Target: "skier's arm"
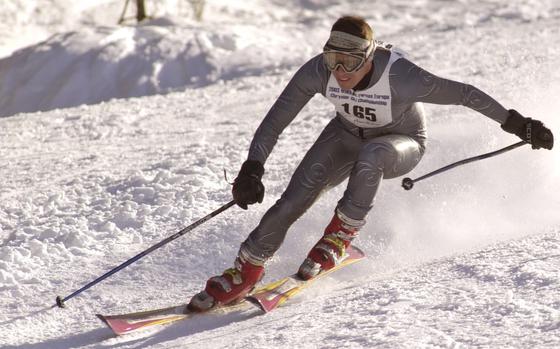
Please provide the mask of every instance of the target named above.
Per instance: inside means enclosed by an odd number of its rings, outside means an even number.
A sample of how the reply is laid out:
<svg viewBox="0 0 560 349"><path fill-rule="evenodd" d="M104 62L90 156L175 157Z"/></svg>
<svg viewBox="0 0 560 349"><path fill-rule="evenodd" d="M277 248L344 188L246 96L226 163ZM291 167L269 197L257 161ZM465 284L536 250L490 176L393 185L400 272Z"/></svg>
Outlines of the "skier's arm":
<svg viewBox="0 0 560 349"><path fill-rule="evenodd" d="M271 108L254 135L249 151L248 159L243 164L240 171L233 184L232 195L237 205L244 209L248 208L247 206L263 200L265 188L261 180L264 173L264 164L282 132L311 98L318 92L323 92L327 83L328 75L322 60L322 54L310 60L298 70Z"/></svg>
<svg viewBox="0 0 560 349"><path fill-rule="evenodd" d="M248 159L258 161L263 165L272 151L280 135L283 131L312 97L317 93L323 92L327 83L328 73L322 61L322 55L318 55L302 66L296 73L273 105L256 131L249 149Z"/></svg>
<svg viewBox="0 0 560 349"><path fill-rule="evenodd" d="M401 59L394 63L391 69L392 83L396 88L393 90L403 95L399 96L410 103L419 102L448 105L463 105L483 114L488 117L502 124L504 124L509 115L509 111L491 97L474 86L459 82L439 77L419 67L406 59Z"/></svg>
<svg viewBox="0 0 560 349"><path fill-rule="evenodd" d="M393 90L400 92L402 98L411 102L423 102L437 104L454 104L463 105L481 113L501 124L502 129L519 137L523 140L531 143L534 149L544 148L553 149L553 133L539 121L524 117L515 110L508 110L486 93L471 85L438 77L417 66L405 59L400 59L393 65L391 72L395 78L393 84L398 87Z"/></svg>

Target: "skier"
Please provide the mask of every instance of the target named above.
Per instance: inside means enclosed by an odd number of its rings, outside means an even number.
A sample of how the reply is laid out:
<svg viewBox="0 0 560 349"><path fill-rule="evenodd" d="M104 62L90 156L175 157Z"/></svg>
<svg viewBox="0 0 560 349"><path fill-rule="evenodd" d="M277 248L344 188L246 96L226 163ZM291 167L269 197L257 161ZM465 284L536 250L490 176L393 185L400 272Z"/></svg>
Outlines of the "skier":
<svg viewBox="0 0 560 349"><path fill-rule="evenodd" d="M271 108L257 130L250 146L247 160L243 163L231 191L236 204L245 209L251 204L262 202L265 190L261 179L264 173L264 165L280 134L314 95L319 92L335 106L336 116L325 128L298 166L281 198L265 213L259 224L241 245L233 268L227 269L223 274L209 279L204 290L193 297L188 305L191 310L204 311L218 304L227 304L240 299L249 293L264 274L265 263L280 247L290 226L312 205L323 191L333 187L348 179L348 184L323 235L310 251L298 270L299 278L310 279L320 272L332 268L345 257L345 251L364 224L382 179L401 176L412 170L419 162L424 152L426 143L425 115L422 103L464 105L498 122L505 131L514 134L531 144L533 149L553 148L553 134L542 122L524 117L516 110L507 110L495 100L474 86L438 77L417 66L395 48L377 42L369 25L361 17L343 16L334 23L322 53L312 58L298 70Z"/></svg>

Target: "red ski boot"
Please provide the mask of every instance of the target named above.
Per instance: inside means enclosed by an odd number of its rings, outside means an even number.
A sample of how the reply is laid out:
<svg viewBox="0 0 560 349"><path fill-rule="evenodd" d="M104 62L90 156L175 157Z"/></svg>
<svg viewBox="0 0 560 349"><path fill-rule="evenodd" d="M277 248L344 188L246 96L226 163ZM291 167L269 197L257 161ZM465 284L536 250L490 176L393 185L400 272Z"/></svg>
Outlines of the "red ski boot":
<svg viewBox="0 0 560 349"><path fill-rule="evenodd" d="M355 220L345 216L337 210L325 231L323 236L310 251L307 257L301 265L298 271L298 276L305 280L311 279L317 275L322 271L330 270L346 258L346 249L350 246L351 242L358 234L359 230L365 223L365 221Z"/></svg>
<svg viewBox="0 0 560 349"><path fill-rule="evenodd" d="M195 311L206 311L217 305L224 305L235 302L241 299L251 292L255 285L264 275L264 266L260 265L254 265L240 256L235 259L234 268L226 269L222 275L213 277L208 280L205 289L192 298L188 306L189 309Z"/></svg>

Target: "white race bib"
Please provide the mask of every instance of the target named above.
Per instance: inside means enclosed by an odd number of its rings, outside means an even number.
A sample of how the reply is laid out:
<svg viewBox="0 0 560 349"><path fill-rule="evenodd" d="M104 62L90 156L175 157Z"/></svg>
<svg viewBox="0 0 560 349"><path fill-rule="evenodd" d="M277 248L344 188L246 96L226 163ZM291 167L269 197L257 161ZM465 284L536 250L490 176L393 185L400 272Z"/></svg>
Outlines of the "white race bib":
<svg viewBox="0 0 560 349"><path fill-rule="evenodd" d="M391 55L386 67L382 75L377 83L365 90L357 91L341 89L332 73L327 86L326 97L334 105L337 112L346 119L358 127L367 128L375 128L384 126L389 124L393 121L391 105L391 92L389 80L389 72L392 65L395 61L404 56L399 52L391 51Z"/></svg>

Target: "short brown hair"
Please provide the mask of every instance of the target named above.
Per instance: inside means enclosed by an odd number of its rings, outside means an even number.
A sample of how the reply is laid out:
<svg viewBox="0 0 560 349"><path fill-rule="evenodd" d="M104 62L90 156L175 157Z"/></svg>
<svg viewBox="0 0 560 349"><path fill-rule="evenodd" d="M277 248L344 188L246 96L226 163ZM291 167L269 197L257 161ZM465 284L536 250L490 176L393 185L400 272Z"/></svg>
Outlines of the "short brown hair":
<svg viewBox="0 0 560 349"><path fill-rule="evenodd" d="M374 39L374 33L372 29L363 17L348 15L339 18L333 25L331 31L339 31L354 35L367 40L371 40Z"/></svg>

